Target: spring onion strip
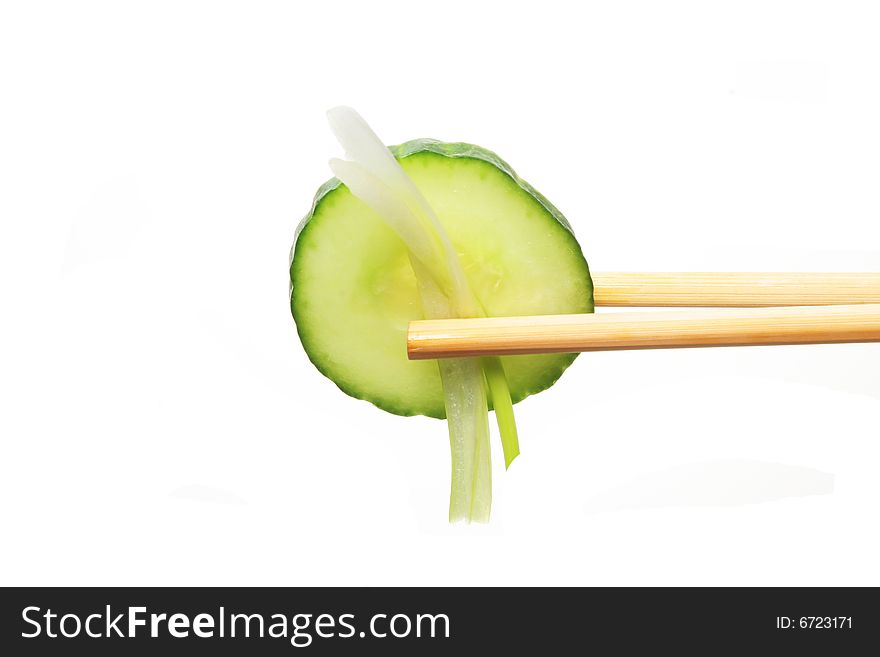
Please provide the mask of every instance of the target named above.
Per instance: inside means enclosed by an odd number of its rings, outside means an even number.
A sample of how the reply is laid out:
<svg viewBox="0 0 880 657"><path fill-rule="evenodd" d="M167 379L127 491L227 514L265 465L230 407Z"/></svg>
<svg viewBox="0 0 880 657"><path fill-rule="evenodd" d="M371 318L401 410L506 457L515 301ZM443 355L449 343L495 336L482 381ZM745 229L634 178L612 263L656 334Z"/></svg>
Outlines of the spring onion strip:
<svg viewBox="0 0 880 657"><path fill-rule="evenodd" d="M496 357L482 359L482 364L495 413L501 439L506 468L509 468L512 462L520 453L512 402L506 376L500 358Z"/></svg>
<svg viewBox="0 0 880 657"><path fill-rule="evenodd" d="M347 160L330 160L331 170L352 193L378 214L397 234L405 244L418 285L424 316L429 318L477 317L485 314L468 284L462 265L446 232L430 205L387 148L363 119L352 108L338 107L327 112L330 126L346 153ZM493 398L507 466L519 452L509 390L503 368L499 359L446 359L438 364L444 395L452 458L452 477L449 516L451 523L459 520L488 522L491 506L491 468L489 439L487 386Z"/></svg>

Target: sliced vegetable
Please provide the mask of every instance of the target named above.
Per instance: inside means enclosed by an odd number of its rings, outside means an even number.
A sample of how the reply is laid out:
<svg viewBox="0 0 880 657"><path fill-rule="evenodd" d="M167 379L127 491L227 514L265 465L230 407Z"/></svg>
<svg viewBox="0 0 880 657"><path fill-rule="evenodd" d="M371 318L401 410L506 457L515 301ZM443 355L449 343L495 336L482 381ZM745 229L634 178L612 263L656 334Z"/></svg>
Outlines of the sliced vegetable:
<svg viewBox="0 0 880 657"><path fill-rule="evenodd" d="M349 395L369 401L391 413L445 418L444 399L436 362L407 360L405 345L408 321L425 317L406 245L381 217L335 178L320 188L311 211L300 225L291 260L292 308L300 337L313 364ZM592 287L587 263L564 217L543 197L515 175L509 166L489 151L467 144L450 144L422 139L391 148L404 170L435 211L459 257L472 290L487 316L502 316L593 312ZM572 354L501 357L513 404L552 385L576 357Z"/></svg>
<svg viewBox="0 0 880 657"><path fill-rule="evenodd" d="M446 360L439 363L409 362L405 356L405 328L410 319L592 311L592 287L586 262L563 216L492 153L473 146L421 140L388 150L355 111L338 107L327 115L349 159L331 161L331 169L346 186L332 180L320 188L312 210L298 229L291 260L291 306L303 344L313 363L346 392L398 414L423 414L447 418L452 456L450 520L487 521L491 506L491 469L487 415L489 393L495 408L507 467L520 452L512 405L530 393L549 387L574 358L568 355Z"/></svg>

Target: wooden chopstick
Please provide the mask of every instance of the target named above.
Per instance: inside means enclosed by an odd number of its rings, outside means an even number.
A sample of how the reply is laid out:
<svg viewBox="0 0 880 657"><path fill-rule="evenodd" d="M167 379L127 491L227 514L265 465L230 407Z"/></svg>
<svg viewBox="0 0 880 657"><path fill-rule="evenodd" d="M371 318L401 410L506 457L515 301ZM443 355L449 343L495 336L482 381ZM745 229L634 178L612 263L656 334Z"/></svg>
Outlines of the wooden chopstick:
<svg viewBox="0 0 880 657"><path fill-rule="evenodd" d="M596 314L585 314L412 321L409 326L407 349L409 358L415 360L437 358L659 348L802 344L880 341L880 304L806 307L690 310Z"/></svg>
<svg viewBox="0 0 880 657"><path fill-rule="evenodd" d="M642 307L757 307L780 306L836 305L880 303L880 273L720 273L698 272L665 273L609 272L593 274L595 306Z"/></svg>

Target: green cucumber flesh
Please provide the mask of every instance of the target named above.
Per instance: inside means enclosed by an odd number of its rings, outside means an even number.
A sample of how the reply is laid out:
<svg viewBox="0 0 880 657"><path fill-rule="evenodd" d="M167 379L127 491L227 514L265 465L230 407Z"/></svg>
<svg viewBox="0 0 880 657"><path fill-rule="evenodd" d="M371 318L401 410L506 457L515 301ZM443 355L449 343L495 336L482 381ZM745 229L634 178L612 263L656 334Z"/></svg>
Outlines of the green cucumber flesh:
<svg viewBox="0 0 880 657"><path fill-rule="evenodd" d="M408 361L406 353L406 332L409 321L422 318L421 301L405 245L386 223L335 178L320 188L311 211L300 225L291 254L291 307L302 344L314 365L345 392L395 414L445 417L444 397L436 361ZM586 260L566 220L545 198L518 177L507 164L491 152L469 144L444 143L423 138L390 149L437 214L463 264L468 281L488 317L593 312L592 284ZM552 385L575 358L574 354L502 357L513 404Z"/></svg>

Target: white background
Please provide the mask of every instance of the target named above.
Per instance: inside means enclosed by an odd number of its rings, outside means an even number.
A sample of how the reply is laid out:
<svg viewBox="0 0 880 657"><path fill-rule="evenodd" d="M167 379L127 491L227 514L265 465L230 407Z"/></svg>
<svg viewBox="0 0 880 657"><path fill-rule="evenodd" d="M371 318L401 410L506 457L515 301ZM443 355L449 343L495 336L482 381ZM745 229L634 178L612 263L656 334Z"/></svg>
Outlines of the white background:
<svg viewBox="0 0 880 657"><path fill-rule="evenodd" d="M496 441L494 519L488 527L447 525L449 458L445 424L427 418L398 418L344 395L312 367L299 344L288 308L287 257L294 230L338 150L325 124L324 110L342 102L357 107L389 144L420 136L475 142L497 151L569 216L593 270L880 270L880 40L871 3L666 3L444 2L4 3L0 12L0 274L2 278L0 521L0 581L4 584L475 584L879 584L880 344L595 354L581 356L556 387L517 406L523 454L505 474Z"/></svg>

